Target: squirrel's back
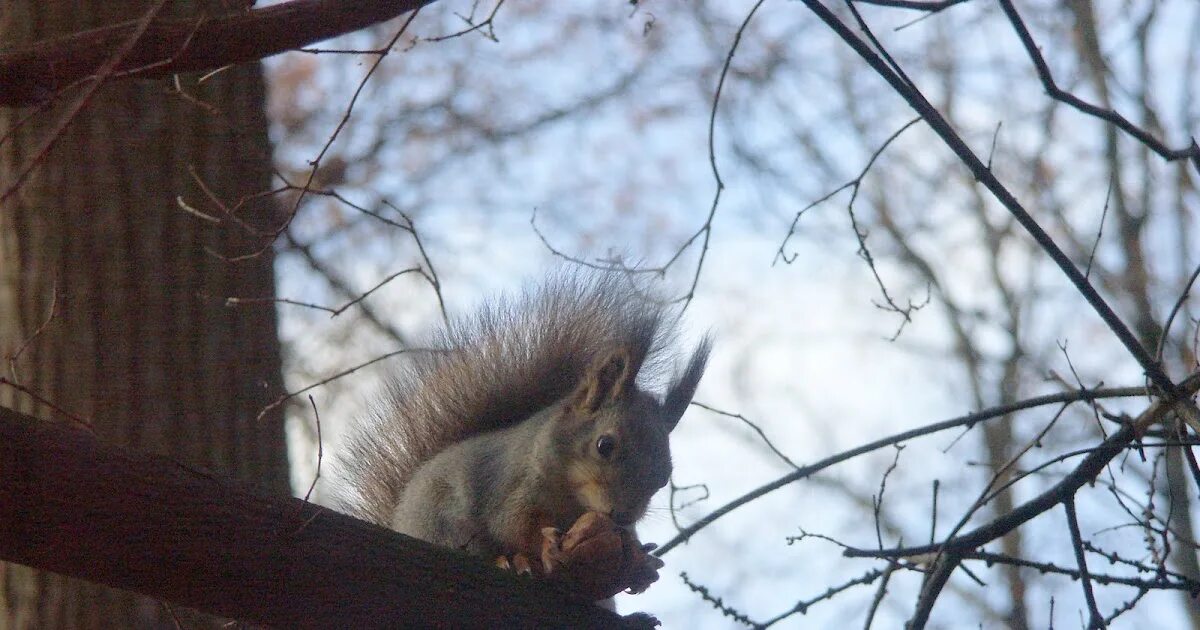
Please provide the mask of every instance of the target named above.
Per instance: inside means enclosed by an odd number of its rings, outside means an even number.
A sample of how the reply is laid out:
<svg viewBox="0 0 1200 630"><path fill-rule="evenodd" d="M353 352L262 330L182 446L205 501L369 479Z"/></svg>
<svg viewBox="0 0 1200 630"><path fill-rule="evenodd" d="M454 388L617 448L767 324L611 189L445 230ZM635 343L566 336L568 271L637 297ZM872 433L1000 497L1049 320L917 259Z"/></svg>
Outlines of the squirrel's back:
<svg viewBox="0 0 1200 630"><path fill-rule="evenodd" d="M597 359L619 347L630 354L636 366L645 363L644 376L660 363L674 329L667 322L666 308L629 277L619 274L559 274L524 292L517 299L502 299L487 304L472 316L452 321L430 344L431 351L415 352L388 384L387 391L370 415L350 432L340 464L346 486L344 509L363 519L387 526L405 486L417 467L450 445L481 433L513 425L569 394Z"/></svg>

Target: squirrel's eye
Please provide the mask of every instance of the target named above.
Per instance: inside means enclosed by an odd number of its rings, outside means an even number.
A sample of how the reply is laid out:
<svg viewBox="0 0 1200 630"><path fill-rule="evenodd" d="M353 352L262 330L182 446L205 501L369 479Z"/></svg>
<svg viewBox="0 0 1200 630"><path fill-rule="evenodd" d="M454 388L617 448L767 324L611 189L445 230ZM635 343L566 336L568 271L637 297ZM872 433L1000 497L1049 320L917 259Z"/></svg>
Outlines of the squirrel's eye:
<svg viewBox="0 0 1200 630"><path fill-rule="evenodd" d="M616 440L613 436L605 434L599 437L596 443L596 448L598 453L602 458L607 459L611 457L616 447Z"/></svg>

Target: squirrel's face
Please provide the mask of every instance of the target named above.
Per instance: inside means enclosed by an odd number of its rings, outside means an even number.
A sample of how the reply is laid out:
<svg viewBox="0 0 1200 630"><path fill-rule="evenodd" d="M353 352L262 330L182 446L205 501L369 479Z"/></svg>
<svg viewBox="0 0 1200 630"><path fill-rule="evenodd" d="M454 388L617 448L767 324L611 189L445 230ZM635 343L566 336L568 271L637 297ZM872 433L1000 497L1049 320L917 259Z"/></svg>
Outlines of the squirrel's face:
<svg viewBox="0 0 1200 630"><path fill-rule="evenodd" d="M651 497L668 483L672 469L668 442L669 428L661 420L658 402L644 392L634 391L628 397L578 420L583 423L572 442L573 455L567 468L568 482L577 501L585 510L603 512L619 525L626 526L634 524L644 515Z"/></svg>
<svg viewBox="0 0 1200 630"><path fill-rule="evenodd" d="M583 510L604 513L620 526L632 525L644 515L652 495L667 484L671 473L669 434L677 419L664 418L663 404L634 385L636 370L625 353L619 352L594 365L567 403L562 420L567 430L560 434L560 447L569 450L566 481L575 500Z"/></svg>

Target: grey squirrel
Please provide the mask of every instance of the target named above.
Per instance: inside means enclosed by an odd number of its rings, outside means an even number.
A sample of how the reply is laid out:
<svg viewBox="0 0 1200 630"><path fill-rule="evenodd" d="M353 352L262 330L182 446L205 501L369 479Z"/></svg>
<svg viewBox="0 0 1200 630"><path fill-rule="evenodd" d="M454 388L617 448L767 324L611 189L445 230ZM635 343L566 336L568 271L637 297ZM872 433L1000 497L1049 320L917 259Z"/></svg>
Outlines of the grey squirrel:
<svg viewBox="0 0 1200 630"><path fill-rule="evenodd" d="M491 301L472 316L452 322L433 340L432 351L417 353L389 382L382 400L348 437L341 466L349 494L342 500L348 513L419 539L468 552L524 572L552 574L563 557L561 541L596 525L595 519L583 525L585 514L621 528L627 560L633 543L641 554L641 577L623 577L602 587L579 587L597 600L625 589L639 590L655 579L660 562L645 555L631 528L645 514L651 495L667 484L672 470L668 435L689 405L706 365L710 344L706 337L692 353L683 370L671 378L660 397L644 385L673 360L676 326L665 307L625 274L561 273L524 292L518 299Z"/></svg>

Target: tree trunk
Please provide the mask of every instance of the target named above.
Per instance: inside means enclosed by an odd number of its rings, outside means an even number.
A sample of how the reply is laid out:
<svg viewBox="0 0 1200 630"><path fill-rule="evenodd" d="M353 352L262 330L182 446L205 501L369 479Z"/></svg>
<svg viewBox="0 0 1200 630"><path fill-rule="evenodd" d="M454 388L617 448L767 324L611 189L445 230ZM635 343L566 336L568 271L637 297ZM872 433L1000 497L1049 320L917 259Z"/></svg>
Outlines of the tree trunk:
<svg viewBox="0 0 1200 630"><path fill-rule="evenodd" d="M168 81L119 82L101 87L44 156L40 151L87 84L61 94L55 105L16 126L31 110L0 110L0 195L33 161L41 160L24 183L0 208L0 374L33 395L0 383L0 403L52 421L75 421L35 397L84 420L95 418L93 432L103 440L169 456L260 484L266 492L287 493L288 475L281 412L258 413L283 390L274 305L224 307L224 297L273 297L273 254L263 236L248 229L274 226L280 217L270 197L245 199L270 188L271 164L260 66L230 68L198 84L196 77L180 78L185 97ZM175 627L174 616L185 616L153 600L14 565L0 565L0 628ZM0 21L0 47L20 45L105 24L139 19L152 3L63 0L7 0ZM199 15L200 10L221 11L220 2L167 2L162 16ZM181 209L177 197L190 207L220 220L218 224ZM213 254L236 256L262 250L262 254L234 263Z"/></svg>

